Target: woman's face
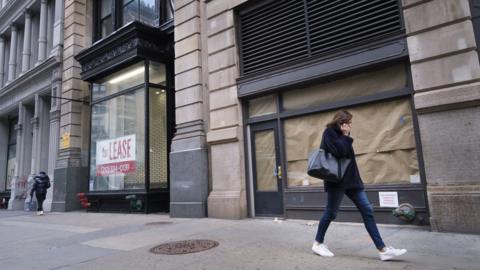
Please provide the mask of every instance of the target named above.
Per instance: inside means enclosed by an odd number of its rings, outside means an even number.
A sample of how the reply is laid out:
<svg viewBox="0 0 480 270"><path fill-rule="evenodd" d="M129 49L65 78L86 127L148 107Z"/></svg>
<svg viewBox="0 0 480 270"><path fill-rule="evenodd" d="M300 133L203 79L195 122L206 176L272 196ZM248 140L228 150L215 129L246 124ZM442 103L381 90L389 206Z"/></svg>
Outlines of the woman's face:
<svg viewBox="0 0 480 270"><path fill-rule="evenodd" d="M345 122L342 124L341 123L341 128L347 128L349 131L352 127L352 120L350 119L349 121Z"/></svg>

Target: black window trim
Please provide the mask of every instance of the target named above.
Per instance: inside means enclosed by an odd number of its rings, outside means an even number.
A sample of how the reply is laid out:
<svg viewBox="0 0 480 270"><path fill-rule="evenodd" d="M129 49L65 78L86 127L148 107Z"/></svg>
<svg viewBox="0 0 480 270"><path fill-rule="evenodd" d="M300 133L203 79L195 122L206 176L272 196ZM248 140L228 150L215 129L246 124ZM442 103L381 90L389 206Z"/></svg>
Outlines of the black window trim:
<svg viewBox="0 0 480 270"><path fill-rule="evenodd" d="M167 9L171 10L173 15L174 8L173 6L173 1L169 0L154 0L157 6L157 10L155 11L156 17L155 23L152 27L162 27L170 24L173 22L173 18L167 18ZM110 35L110 33L106 36L102 37L101 24L103 20L107 18L108 16L101 18L101 0L96 0L94 3L94 9L93 14L94 18L93 33L93 42L103 39ZM112 4L110 16L112 16L112 32L114 32L123 26L122 21L123 14L122 14L124 5L122 0L112 0ZM133 1L140 1L138 0L130 0L129 4Z"/></svg>

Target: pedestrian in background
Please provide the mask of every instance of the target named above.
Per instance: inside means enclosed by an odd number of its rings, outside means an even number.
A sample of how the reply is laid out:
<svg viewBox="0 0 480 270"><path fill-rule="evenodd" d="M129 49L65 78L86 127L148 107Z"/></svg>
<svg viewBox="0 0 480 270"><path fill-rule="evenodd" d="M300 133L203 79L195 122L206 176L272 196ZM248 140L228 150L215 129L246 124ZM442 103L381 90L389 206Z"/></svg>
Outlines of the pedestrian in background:
<svg viewBox="0 0 480 270"><path fill-rule="evenodd" d="M320 221L312 250L316 254L327 257L333 257L334 255L324 243L324 238L329 225L336 218L344 193L348 196L359 210L362 216L365 227L379 252L380 260L388 260L406 253L406 249L396 249L385 245L378 230L374 217L373 208L367 197L364 188L363 182L360 175L355 158L355 154L352 145L354 139L350 137L350 133L352 126L352 114L345 110L341 110L335 114L331 122L328 123L322 137L320 148L330 153L337 158L347 158L352 160L345 172L343 180L339 183L335 183L324 181L324 188L327 193L327 207Z"/></svg>
<svg viewBox="0 0 480 270"><path fill-rule="evenodd" d="M37 215L43 215L43 203L46 197L48 187L49 189L50 187L50 180L48 176L48 175L44 172L43 171L34 177L34 181L33 186L30 192L30 195L33 199L33 193L35 192L36 197L38 206L37 209Z"/></svg>

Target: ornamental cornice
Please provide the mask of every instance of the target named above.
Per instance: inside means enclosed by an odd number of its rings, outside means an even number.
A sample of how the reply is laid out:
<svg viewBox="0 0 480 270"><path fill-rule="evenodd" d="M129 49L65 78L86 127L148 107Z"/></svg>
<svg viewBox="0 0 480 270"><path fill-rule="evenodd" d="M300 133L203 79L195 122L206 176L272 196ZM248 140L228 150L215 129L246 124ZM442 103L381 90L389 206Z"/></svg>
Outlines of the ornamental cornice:
<svg viewBox="0 0 480 270"><path fill-rule="evenodd" d="M105 73L107 73L121 65L127 62L141 59L166 60L173 60L173 56L174 52L173 47L173 35L165 32L158 28L145 25L138 22L133 22L116 31L109 36L95 43L90 47L83 50L74 57L81 65L81 75L83 80L91 81Z"/></svg>

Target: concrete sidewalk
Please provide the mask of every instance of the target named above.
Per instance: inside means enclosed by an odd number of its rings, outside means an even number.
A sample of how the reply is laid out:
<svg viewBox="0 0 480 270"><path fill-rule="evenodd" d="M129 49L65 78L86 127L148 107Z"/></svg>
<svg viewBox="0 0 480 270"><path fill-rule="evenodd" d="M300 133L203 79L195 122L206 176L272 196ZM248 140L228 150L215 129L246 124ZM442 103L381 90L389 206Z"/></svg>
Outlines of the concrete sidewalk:
<svg viewBox="0 0 480 270"><path fill-rule="evenodd" d="M51 213L38 217L28 212L16 212L0 210L0 270L67 269L174 269L217 270L236 269L418 269L480 269L480 236L430 232L424 228L380 225L380 230L386 244L408 249L408 253L396 261L382 262L362 224L333 223L328 232L326 242L336 256L332 258L323 258L312 253L310 249L316 230L317 223L300 220L288 220L276 222L271 219L246 219L237 221L212 219L173 219L164 214L114 214L75 212L61 213ZM150 253L149 248L167 242L189 239L211 239L219 242L219 246L206 251L182 255L158 255ZM159 225L145 225L149 222L166 222Z"/></svg>

